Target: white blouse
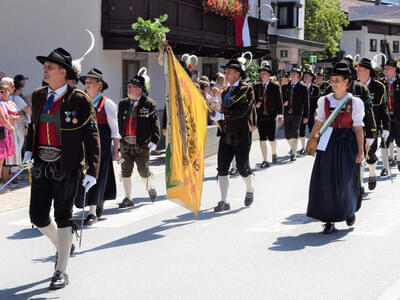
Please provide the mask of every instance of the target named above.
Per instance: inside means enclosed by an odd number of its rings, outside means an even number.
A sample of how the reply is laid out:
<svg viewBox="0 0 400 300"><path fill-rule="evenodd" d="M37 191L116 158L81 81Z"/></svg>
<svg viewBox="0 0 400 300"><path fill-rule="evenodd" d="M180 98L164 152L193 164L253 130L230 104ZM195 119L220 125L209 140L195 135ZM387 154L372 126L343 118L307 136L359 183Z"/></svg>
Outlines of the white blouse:
<svg viewBox="0 0 400 300"><path fill-rule="evenodd" d="M330 103L330 108L335 108L339 106L350 96L352 97L352 114L353 126L364 126L363 119L365 114L364 109L364 103L360 98L352 96L352 94L348 93L342 99L338 100L334 98L333 93L328 95L328 99ZM326 119L325 112L325 96L323 96L318 99L317 106L316 115L315 119L323 123Z"/></svg>
<svg viewBox="0 0 400 300"><path fill-rule="evenodd" d="M115 103L110 99L106 98L104 105L104 108L106 113L107 121L111 131L111 138L116 138L120 139L121 137L119 133L118 126L117 107Z"/></svg>

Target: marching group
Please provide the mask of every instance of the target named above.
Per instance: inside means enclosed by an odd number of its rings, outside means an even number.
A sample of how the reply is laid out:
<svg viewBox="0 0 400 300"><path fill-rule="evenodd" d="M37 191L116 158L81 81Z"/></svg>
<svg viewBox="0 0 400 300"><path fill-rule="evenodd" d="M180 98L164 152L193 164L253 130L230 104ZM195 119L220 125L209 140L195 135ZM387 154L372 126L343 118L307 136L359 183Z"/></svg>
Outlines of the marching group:
<svg viewBox="0 0 400 300"><path fill-rule="evenodd" d="M224 73L218 73L215 82L211 82L205 77L199 78L198 87L210 106L209 122L217 122L219 137L217 168L221 199L213 210L217 213L230 210L228 195L230 169L233 161L246 186L244 205L248 207L254 202L254 192L249 157L253 131L258 129L263 160L259 164L260 168L269 168L267 139L271 148L272 164L277 163L276 139L277 125L283 125L285 137L289 145L289 158L292 163L300 155L316 153L310 184L307 215L324 222L324 234L335 231L334 223L344 221L351 227L355 221L355 213L360 207L364 189L362 184L365 156L369 171L368 187L372 191L376 185L377 148L381 144L384 166L380 176L388 176L395 161L393 141L397 144L397 166L400 172L400 80L397 74L397 62L389 60L384 67L384 78L378 78L368 59L363 59L355 69L351 60L346 59L336 64L329 75L329 81L325 81L325 74L317 73L294 66L288 74L288 80L280 84L274 80L274 72L267 62L260 65L260 83L246 83L243 63L233 58L223 67ZM58 47L47 56L38 56L37 60L43 65L43 86L32 93L30 105L12 109L6 104L12 100L10 84L0 84L0 121L5 135L0 131L0 158L4 159L24 149L23 163L32 163L31 178L30 220L52 243L56 249L55 271L51 280L50 289L64 288L69 281L66 271L68 260L75 247L71 240L76 227L72 219L73 205L80 207L89 204L90 210L83 223L89 226L97 222L103 211L104 200L116 198L116 189L113 160L121 163L121 176L125 195L118 207L123 208L134 206L131 177L135 163L152 202L156 201L157 195L149 168L150 151L155 150L160 139L160 128L155 101L149 98L145 77L139 73L126 84L128 97L119 101L118 106L102 93L109 87L101 71L94 68L80 78L72 66L72 58L66 50ZM15 121L28 119L24 126L24 138L16 142ZM79 81L83 83L86 93L74 87ZM51 203L54 202L54 221L50 216ZM310 136L306 145L307 127ZM302 145L298 151L298 139ZM190 77L190 71L183 65Z"/></svg>

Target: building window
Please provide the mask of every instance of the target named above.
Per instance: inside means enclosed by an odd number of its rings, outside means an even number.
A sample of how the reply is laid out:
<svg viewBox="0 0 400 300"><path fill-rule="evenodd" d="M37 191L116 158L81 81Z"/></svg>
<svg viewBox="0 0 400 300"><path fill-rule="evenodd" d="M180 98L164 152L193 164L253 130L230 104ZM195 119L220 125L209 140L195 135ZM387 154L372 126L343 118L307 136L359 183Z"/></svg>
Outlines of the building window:
<svg viewBox="0 0 400 300"><path fill-rule="evenodd" d="M278 3L278 28L294 28L298 27L299 22L298 19L298 12L299 8L297 7L295 3Z"/></svg>
<svg viewBox="0 0 400 300"><path fill-rule="evenodd" d="M287 58L288 56L288 50L281 50L280 53L280 57L283 58Z"/></svg>
<svg viewBox="0 0 400 300"><path fill-rule="evenodd" d="M386 53L386 42L388 41L384 40L380 40L380 50L382 53Z"/></svg>
<svg viewBox="0 0 400 300"><path fill-rule="evenodd" d="M399 53L399 41L393 41L393 53Z"/></svg>
<svg viewBox="0 0 400 300"><path fill-rule="evenodd" d="M132 79L137 73L139 69L140 63L140 61L132 60L123 60L123 78L122 91L123 97L127 97L127 85L130 79Z"/></svg>
<svg viewBox="0 0 400 300"><path fill-rule="evenodd" d="M377 40L375 39L370 39L370 51L372 52L376 52L377 50Z"/></svg>

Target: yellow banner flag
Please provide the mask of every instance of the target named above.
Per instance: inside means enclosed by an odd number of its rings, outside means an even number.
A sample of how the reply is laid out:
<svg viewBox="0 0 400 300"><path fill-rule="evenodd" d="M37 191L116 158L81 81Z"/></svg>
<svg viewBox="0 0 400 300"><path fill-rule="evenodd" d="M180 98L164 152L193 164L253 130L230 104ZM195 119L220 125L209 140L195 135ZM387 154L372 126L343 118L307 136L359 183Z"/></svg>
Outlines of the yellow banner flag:
<svg viewBox="0 0 400 300"><path fill-rule="evenodd" d="M190 210L197 216L200 208L203 182L204 157L204 153L207 131L207 105L204 98L175 57L171 49L167 47L168 65L168 81L166 105L167 113L167 139L166 162L166 182L168 199L174 201Z"/></svg>

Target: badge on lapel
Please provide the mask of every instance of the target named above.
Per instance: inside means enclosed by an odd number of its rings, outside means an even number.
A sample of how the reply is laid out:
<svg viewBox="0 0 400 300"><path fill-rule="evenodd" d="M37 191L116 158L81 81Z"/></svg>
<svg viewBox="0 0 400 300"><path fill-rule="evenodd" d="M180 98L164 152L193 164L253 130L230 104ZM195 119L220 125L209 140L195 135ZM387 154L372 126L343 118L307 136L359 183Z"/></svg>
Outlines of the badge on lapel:
<svg viewBox="0 0 400 300"><path fill-rule="evenodd" d="M65 113L65 121L66 123L70 123L71 121L71 116L70 118L71 112L67 111L63 112Z"/></svg>

